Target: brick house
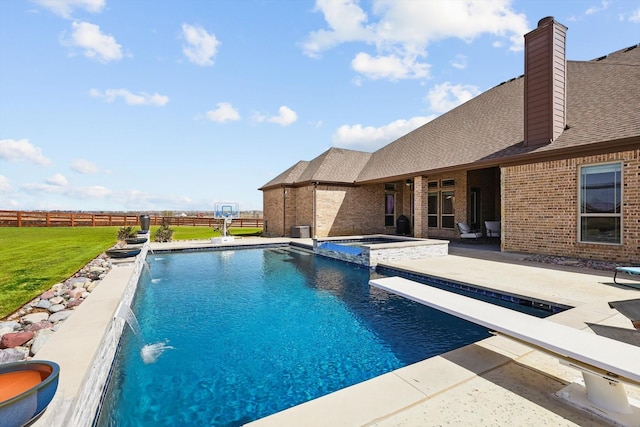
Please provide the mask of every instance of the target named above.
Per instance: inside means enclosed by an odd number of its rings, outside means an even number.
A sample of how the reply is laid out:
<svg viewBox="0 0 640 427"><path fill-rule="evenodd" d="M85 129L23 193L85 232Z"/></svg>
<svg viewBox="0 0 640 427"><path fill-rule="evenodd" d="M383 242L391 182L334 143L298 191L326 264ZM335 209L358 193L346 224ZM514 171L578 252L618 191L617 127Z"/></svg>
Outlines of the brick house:
<svg viewBox="0 0 640 427"><path fill-rule="evenodd" d="M541 20L537 28L525 35L525 74L497 86L372 153L332 148L311 161L300 161L261 187L266 236L289 236L291 226L309 226L314 237L396 233L398 219L402 214L408 221L411 236L454 239L459 237L457 223L466 222L473 228L482 229L485 221L501 221L501 246L504 251L548 254L636 263L640 262L640 45L635 45L591 61L567 61L565 55L566 27L549 17Z"/></svg>

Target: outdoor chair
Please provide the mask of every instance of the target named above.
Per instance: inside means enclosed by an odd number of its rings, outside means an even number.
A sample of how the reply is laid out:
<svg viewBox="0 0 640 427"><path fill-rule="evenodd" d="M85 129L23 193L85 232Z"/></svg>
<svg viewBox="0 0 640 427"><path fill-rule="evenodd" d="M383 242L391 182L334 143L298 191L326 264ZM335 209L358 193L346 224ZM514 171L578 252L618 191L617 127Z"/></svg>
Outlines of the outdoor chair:
<svg viewBox="0 0 640 427"><path fill-rule="evenodd" d="M627 273L628 275L633 276L636 278L640 279L640 267L616 267L614 274L613 281L614 279L614 283L618 284L625 285L624 283L620 283L616 281L616 277L619 272Z"/></svg>
<svg viewBox="0 0 640 427"><path fill-rule="evenodd" d="M472 239L477 240L477 239L482 237L483 233L479 231L475 230L471 230L471 229L467 223L463 222L457 224L460 232L460 238L463 239Z"/></svg>
<svg viewBox="0 0 640 427"><path fill-rule="evenodd" d="M486 235L489 238L495 237L500 238L501 236L501 222L499 221L485 221Z"/></svg>

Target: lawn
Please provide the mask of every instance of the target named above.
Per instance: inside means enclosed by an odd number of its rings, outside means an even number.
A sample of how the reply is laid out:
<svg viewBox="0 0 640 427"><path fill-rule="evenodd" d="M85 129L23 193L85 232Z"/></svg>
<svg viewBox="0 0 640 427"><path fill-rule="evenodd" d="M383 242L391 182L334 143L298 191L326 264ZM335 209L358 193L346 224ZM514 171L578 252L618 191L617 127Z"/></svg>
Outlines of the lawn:
<svg viewBox="0 0 640 427"><path fill-rule="evenodd" d="M116 244L118 227L26 227L22 228L8 227L0 227L0 319L5 317L58 282L64 281L105 250ZM208 227L177 226L170 228L174 230L173 240L207 239L221 234ZM262 229L250 228L233 228L228 231L234 235L248 235L257 233ZM152 236L158 227L150 227Z"/></svg>

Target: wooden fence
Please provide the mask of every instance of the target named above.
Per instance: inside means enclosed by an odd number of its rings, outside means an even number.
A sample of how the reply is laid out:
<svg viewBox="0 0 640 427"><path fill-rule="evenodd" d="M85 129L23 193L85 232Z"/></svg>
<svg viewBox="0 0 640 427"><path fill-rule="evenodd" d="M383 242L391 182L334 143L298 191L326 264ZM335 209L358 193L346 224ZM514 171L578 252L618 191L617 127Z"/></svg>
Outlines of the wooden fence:
<svg viewBox="0 0 640 427"><path fill-rule="evenodd" d="M0 210L0 227L58 227L63 226L67 227L90 226L140 226L139 216L127 214L101 214L70 212L54 212L36 211L32 212ZM216 227L221 226L221 221L213 217L201 216L190 217L186 216L169 217L150 215L150 226L158 226L164 223L176 226L193 226ZM246 227L263 228L263 218L239 218L232 221L230 227Z"/></svg>

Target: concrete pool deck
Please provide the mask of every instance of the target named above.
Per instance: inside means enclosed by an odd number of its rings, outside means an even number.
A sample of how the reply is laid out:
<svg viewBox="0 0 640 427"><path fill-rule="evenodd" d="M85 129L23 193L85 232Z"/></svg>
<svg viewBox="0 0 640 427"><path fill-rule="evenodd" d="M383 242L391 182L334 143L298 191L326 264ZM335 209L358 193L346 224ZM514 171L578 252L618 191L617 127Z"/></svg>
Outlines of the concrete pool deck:
<svg viewBox="0 0 640 427"><path fill-rule="evenodd" d="M587 426L610 425L600 417L574 408L553 394L569 383L582 380L580 372L559 363L557 359L500 336L496 336L439 356L431 358L250 423L250 427L283 426L408 426L463 425L548 425ZM613 272L607 272L525 261L526 255L482 250L477 247L452 245L448 256L390 263L388 266L514 294L576 307L548 318L552 321L579 329L589 330L585 322L632 328L630 321L607 305L611 301L640 298L640 291L613 284ZM57 361L61 366L60 386L56 399L60 402L72 403L87 378L87 372L96 362L94 346L111 323L131 267L123 265L113 269L96 291L103 289L86 300L36 357ZM151 250L182 249L202 249L211 246L211 242L199 241L150 243ZM293 242L311 245L311 239L285 239L241 238L232 245L248 245ZM59 426L62 415L51 406L34 426ZM640 388L624 385L630 397L640 401ZM70 348L70 344L84 336L96 338L83 342L82 349ZM102 324L97 317L105 317Z"/></svg>

